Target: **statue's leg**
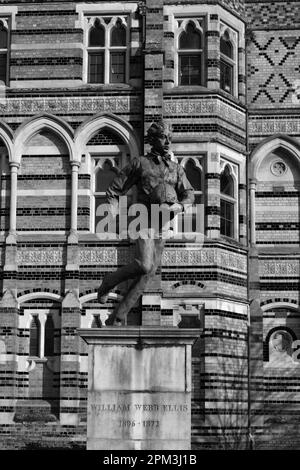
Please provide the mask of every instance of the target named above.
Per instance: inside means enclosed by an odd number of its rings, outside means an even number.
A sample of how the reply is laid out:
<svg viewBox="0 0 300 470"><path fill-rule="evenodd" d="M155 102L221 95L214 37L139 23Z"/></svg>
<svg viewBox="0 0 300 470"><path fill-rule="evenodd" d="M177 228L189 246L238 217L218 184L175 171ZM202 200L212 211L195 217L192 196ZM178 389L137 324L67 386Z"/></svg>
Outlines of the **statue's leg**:
<svg viewBox="0 0 300 470"><path fill-rule="evenodd" d="M161 262L161 258L165 242L163 239L149 239L139 242L139 246L141 261L151 267L147 273L140 276L137 280L133 282L125 296L115 310L110 321L114 321L117 324L121 324L124 320L125 317L135 305L139 298L143 293L148 283L156 273L157 270Z"/></svg>

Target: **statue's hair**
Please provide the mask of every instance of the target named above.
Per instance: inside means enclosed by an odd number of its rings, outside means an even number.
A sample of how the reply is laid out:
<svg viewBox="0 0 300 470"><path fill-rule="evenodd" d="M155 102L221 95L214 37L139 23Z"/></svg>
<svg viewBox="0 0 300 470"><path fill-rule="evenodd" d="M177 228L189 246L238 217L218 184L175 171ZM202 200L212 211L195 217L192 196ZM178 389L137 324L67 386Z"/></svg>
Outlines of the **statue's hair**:
<svg viewBox="0 0 300 470"><path fill-rule="evenodd" d="M170 134L171 132L171 126L166 122L162 120L161 121L152 123L147 132L147 136L146 138L148 142L151 142L152 138L163 135L164 134Z"/></svg>

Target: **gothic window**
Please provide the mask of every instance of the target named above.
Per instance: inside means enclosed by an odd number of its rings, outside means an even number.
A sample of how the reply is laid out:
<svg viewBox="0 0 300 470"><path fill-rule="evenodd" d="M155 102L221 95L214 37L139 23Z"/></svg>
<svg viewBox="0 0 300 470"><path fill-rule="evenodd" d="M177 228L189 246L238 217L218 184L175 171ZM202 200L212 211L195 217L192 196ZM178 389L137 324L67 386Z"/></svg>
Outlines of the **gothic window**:
<svg viewBox="0 0 300 470"><path fill-rule="evenodd" d="M202 168L196 165L195 161L193 159L189 159L185 165L185 169L186 175L190 183L194 190L195 200L194 204L198 206L199 210L197 212L195 205L192 209L191 213L192 221L191 225L192 227L192 231L194 232L198 231L200 225L199 220L197 225L196 217L201 217L201 229L203 232L203 210L201 206L199 206L203 204L203 175ZM186 213L186 217L188 216Z"/></svg>
<svg viewBox="0 0 300 470"><path fill-rule="evenodd" d="M111 18L97 18L88 33L88 44L87 48L88 54L88 82L96 84L115 83L126 83L127 31L126 25L119 19L115 20Z"/></svg>
<svg viewBox="0 0 300 470"><path fill-rule="evenodd" d="M231 238L235 238L235 223L236 215L235 182L228 165L227 164L225 168L221 174L220 182L221 202L220 200L221 208L221 224L220 231L221 235L224 235Z"/></svg>
<svg viewBox="0 0 300 470"><path fill-rule="evenodd" d="M198 157L196 158L187 158L179 159L179 162L184 168L186 176L194 190L195 200L194 204L183 212L179 214L175 217L173 225L174 237L179 238L186 236L192 239L192 235L196 233L204 233L204 222L203 199L203 169L201 164L202 160Z"/></svg>
<svg viewBox="0 0 300 470"><path fill-rule="evenodd" d="M8 66L8 32L4 24L0 21L0 86L2 81L5 84L7 84Z"/></svg>
<svg viewBox="0 0 300 470"><path fill-rule="evenodd" d="M40 323L38 317L39 316L33 316L30 326L30 330L29 351L29 355L35 357L39 357L40 353Z"/></svg>
<svg viewBox="0 0 300 470"><path fill-rule="evenodd" d="M178 81L179 85L203 85L203 36L201 31L197 29L194 23L190 22L186 27L186 29L181 32L178 42L178 70L179 74Z"/></svg>
<svg viewBox="0 0 300 470"><path fill-rule="evenodd" d="M186 175L195 192L195 203L202 203L202 190L203 192L202 184L203 186L202 179L202 172L200 167L198 167L193 159L189 159L186 163L185 165L185 169Z"/></svg>
<svg viewBox="0 0 300 470"><path fill-rule="evenodd" d="M121 21L118 21L111 31L110 52L110 83L125 83L126 53L126 28L122 25Z"/></svg>
<svg viewBox="0 0 300 470"><path fill-rule="evenodd" d="M234 47L227 30L222 36L220 40L220 54L221 58L220 63L220 85L221 89L234 96L235 80L235 58Z"/></svg>
<svg viewBox="0 0 300 470"><path fill-rule="evenodd" d="M98 162L97 166L95 170L94 187L95 211L95 227L96 227L101 217L97 217L97 211L100 205L106 203L106 191L113 180L117 174L118 170L113 165L112 160L108 159L101 157Z"/></svg>
<svg viewBox="0 0 300 470"><path fill-rule="evenodd" d="M105 43L105 31L103 26L97 21L96 21L94 26L91 29L89 33L88 54L88 65L89 83L104 83L104 65Z"/></svg>

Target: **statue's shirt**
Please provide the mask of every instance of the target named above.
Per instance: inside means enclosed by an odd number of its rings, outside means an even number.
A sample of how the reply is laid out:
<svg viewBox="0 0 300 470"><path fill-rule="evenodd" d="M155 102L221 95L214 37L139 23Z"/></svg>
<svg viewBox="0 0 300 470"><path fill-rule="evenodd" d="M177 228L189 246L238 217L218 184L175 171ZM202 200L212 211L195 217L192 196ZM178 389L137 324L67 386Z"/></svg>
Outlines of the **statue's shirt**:
<svg viewBox="0 0 300 470"><path fill-rule="evenodd" d="M158 154L152 152L143 157L133 159L119 174L113 181L107 191L107 198L110 203L118 197L126 194L131 187L135 185L137 188L137 201L146 205L167 203L172 204L179 202L182 204L192 204L194 201L194 191L185 174L183 167L172 161L167 157L163 157Z"/></svg>

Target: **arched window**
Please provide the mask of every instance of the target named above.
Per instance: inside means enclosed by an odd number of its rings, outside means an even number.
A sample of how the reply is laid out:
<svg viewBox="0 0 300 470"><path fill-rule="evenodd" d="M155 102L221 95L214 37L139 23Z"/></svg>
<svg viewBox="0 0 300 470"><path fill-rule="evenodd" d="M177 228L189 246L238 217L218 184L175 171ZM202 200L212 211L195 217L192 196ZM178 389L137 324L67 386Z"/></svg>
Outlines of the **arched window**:
<svg viewBox="0 0 300 470"><path fill-rule="evenodd" d="M111 33L111 46L116 47L122 46L126 46L126 28L122 24L120 20L118 20L115 26L112 28Z"/></svg>
<svg viewBox="0 0 300 470"><path fill-rule="evenodd" d="M126 83L126 62L127 40L127 28L120 19L104 17L100 20L98 17L95 21L94 26L90 29L88 37L88 83Z"/></svg>
<svg viewBox="0 0 300 470"><path fill-rule="evenodd" d="M184 31L180 35L178 44L179 76L178 85L199 85L203 84L203 40L201 32L197 29L193 23L189 23Z"/></svg>
<svg viewBox="0 0 300 470"><path fill-rule="evenodd" d="M40 323L38 317L39 316L33 316L30 326L30 330L29 351L29 355L35 357L39 357L40 353Z"/></svg>
<svg viewBox="0 0 300 470"><path fill-rule="evenodd" d="M44 353L46 357L53 356L54 354L54 325L52 317L48 314L47 319L45 325L45 346Z"/></svg>
<svg viewBox="0 0 300 470"><path fill-rule="evenodd" d="M185 169L186 175L195 192L195 202L201 203L202 197L202 188L203 184L202 179L202 172L200 168L196 166L196 165L194 161L195 160L189 159L185 165Z"/></svg>
<svg viewBox="0 0 300 470"><path fill-rule="evenodd" d="M116 176L117 172L117 168L114 168L110 160L106 160L101 167L97 166L95 172L95 187L94 191L95 203L95 226L96 228L98 223L104 216L98 217L97 212L99 206L106 203L106 191L113 180Z"/></svg>
<svg viewBox="0 0 300 470"><path fill-rule="evenodd" d="M233 95L234 93L234 84L235 66L234 49L231 39L230 41L229 33L226 31L220 40L220 53L221 57L220 68L220 85L221 89Z"/></svg>
<svg viewBox="0 0 300 470"><path fill-rule="evenodd" d="M8 32L4 25L0 21L0 81L7 85L7 77L8 57Z"/></svg>
<svg viewBox="0 0 300 470"><path fill-rule="evenodd" d="M234 197L234 180L230 173L228 166L226 166L224 171L222 172L220 180L220 187L221 193L231 197Z"/></svg>
<svg viewBox="0 0 300 470"><path fill-rule="evenodd" d="M105 31L103 26L96 20L95 24L90 30L89 34L88 51L88 67L89 83L104 83L104 71L105 49Z"/></svg>
<svg viewBox="0 0 300 470"><path fill-rule="evenodd" d="M111 40L110 44L111 48L110 53L110 83L125 83L125 75L126 53L126 29L119 19L116 24L111 31Z"/></svg>
<svg viewBox="0 0 300 470"><path fill-rule="evenodd" d="M189 159L184 166L186 175L190 183L194 190L195 200L192 210L190 215L192 219L190 223L189 223L193 233L200 231L203 233L203 211L200 205L204 204L203 203L203 173L200 167L198 167L193 159ZM198 217L201 217L201 221L195 219ZM187 218L188 214L184 213L184 217Z"/></svg>
<svg viewBox="0 0 300 470"><path fill-rule="evenodd" d="M196 158L178 158L178 162L184 169L186 177L193 188L195 197L194 204L189 207L186 207L184 212L177 214L172 223L173 234L174 238L183 239L186 237L191 240L196 236L195 234L204 234L204 222L203 199L203 173L201 163L201 156Z"/></svg>
<svg viewBox="0 0 300 470"><path fill-rule="evenodd" d="M221 202L221 224L220 231L221 235L224 235L231 238L235 238L235 219L236 209L235 188L234 179L231 174L230 169L227 164L221 175L220 182Z"/></svg>

